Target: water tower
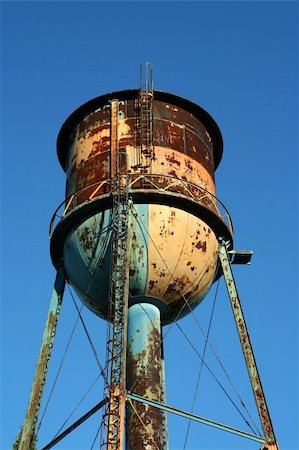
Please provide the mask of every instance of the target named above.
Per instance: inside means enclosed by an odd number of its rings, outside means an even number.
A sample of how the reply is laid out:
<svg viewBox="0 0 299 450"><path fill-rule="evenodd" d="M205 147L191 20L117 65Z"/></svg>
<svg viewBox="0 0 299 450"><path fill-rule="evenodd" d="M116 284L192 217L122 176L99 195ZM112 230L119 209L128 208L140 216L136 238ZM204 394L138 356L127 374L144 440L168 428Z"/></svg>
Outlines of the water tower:
<svg viewBox="0 0 299 450"><path fill-rule="evenodd" d="M104 400L97 406L103 408L101 449L134 450L167 449L166 412L172 409L165 404L164 391L164 366L161 327L185 316L202 301L214 281L224 273L265 437L256 440L262 443L263 448L278 449L276 442L231 269L231 262L249 262L250 253L233 251L233 232L229 216L223 205L216 197L214 173L221 160L223 147L220 130L210 115L199 106L181 97L165 92L153 90L151 67L147 62L142 68L140 89L118 91L95 98L78 108L66 121L60 131L57 142L58 158L66 174L66 191L65 200L55 213L51 225L51 256L57 275L25 422L17 449L28 450L33 441L38 412L64 290L65 281L71 284L82 301L90 310L108 322ZM124 427L125 420L127 432L125 436ZM194 416L194 420L205 420Z"/></svg>

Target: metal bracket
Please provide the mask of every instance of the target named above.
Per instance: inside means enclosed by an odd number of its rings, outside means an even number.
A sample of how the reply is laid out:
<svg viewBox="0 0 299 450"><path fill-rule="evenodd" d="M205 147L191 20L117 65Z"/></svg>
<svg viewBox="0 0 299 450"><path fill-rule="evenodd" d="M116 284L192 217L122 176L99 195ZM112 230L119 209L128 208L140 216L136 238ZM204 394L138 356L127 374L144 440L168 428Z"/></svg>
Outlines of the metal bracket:
<svg viewBox="0 0 299 450"><path fill-rule="evenodd" d="M238 264L247 265L251 264L251 260L253 253L253 251L251 250L235 250L235 249L227 252L230 258L230 263L233 264Z"/></svg>

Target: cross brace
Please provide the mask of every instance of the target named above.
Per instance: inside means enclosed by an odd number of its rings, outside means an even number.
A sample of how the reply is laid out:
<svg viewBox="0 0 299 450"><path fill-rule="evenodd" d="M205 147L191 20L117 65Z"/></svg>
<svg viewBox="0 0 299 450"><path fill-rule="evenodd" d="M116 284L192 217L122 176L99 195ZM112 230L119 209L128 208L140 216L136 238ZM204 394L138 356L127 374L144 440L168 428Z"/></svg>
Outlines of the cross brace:
<svg viewBox="0 0 299 450"><path fill-rule="evenodd" d="M156 401L150 400L133 393L127 393L127 398L133 400L155 407L163 411L169 412L186 418L192 420L226 431L240 436L246 438L253 440L257 442L263 443L265 442L264 438L234 428L209 419L198 416L192 413L187 412L177 408L175 408L165 404L162 404Z"/></svg>

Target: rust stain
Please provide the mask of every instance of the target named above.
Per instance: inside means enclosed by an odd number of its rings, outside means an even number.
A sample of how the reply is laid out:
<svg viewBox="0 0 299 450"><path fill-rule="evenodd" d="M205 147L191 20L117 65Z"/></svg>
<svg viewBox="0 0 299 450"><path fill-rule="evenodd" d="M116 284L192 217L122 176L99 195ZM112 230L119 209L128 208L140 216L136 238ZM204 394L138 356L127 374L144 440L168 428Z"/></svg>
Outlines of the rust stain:
<svg viewBox="0 0 299 450"><path fill-rule="evenodd" d="M193 171L193 169L191 161L187 159L185 159L185 166L191 171Z"/></svg>
<svg viewBox="0 0 299 450"><path fill-rule="evenodd" d="M92 149L88 156L88 158L90 158L95 155L104 151L105 151L109 150L110 144L110 140L109 136L108 138L103 137L96 141L93 141L92 144Z"/></svg>
<svg viewBox="0 0 299 450"><path fill-rule="evenodd" d="M199 240L195 246L197 249L201 249L204 253L205 251L206 253L207 247L206 241L203 242Z"/></svg>
<svg viewBox="0 0 299 450"><path fill-rule="evenodd" d="M87 138L91 138L92 137L100 132L104 131L105 130L109 130L110 132L110 124L106 124L108 125L102 125L97 127L90 130L88 130ZM110 137L107 138L110 139Z"/></svg>
<svg viewBox="0 0 299 450"><path fill-rule="evenodd" d="M148 342L147 348L136 354L133 351L133 340L129 340L127 359L127 390L134 386L134 392L139 395L157 401L161 401L161 352L160 348L161 342L161 337L159 332L153 327L147 332ZM127 439L129 448L139 450L145 450L157 448L162 448L162 412L156 408L133 401L133 405L137 412L127 403ZM140 426L140 421L139 416L146 427Z"/></svg>
<svg viewBox="0 0 299 450"><path fill-rule="evenodd" d="M55 324L55 316L53 312L51 310L49 313L49 323L53 328Z"/></svg>
<svg viewBox="0 0 299 450"><path fill-rule="evenodd" d="M172 295L180 295L187 285L191 283L190 282L189 278L185 275L183 275L183 276L175 278L173 283L171 283L169 284L165 293L165 296Z"/></svg>
<svg viewBox="0 0 299 450"><path fill-rule="evenodd" d="M149 289L152 290L155 284L155 281L154 280L150 280L149 283Z"/></svg>
<svg viewBox="0 0 299 450"><path fill-rule="evenodd" d="M166 155L165 158L170 164L173 164L178 166L179 168L181 164L181 162L180 161L176 159L174 152L170 155Z"/></svg>
<svg viewBox="0 0 299 450"><path fill-rule="evenodd" d="M176 284L174 283L170 283L172 284L169 284L167 289L165 293L165 295L170 294L176 293Z"/></svg>
<svg viewBox="0 0 299 450"><path fill-rule="evenodd" d="M85 135L86 133L99 126L110 121L110 105L104 105L101 109L91 113L91 114L87 115L84 120L80 122L78 130L79 132L79 136Z"/></svg>
<svg viewBox="0 0 299 450"><path fill-rule="evenodd" d="M82 230L79 235L79 239L81 243L84 250L87 251L88 251L94 248L95 243L93 234L89 228L85 226Z"/></svg>

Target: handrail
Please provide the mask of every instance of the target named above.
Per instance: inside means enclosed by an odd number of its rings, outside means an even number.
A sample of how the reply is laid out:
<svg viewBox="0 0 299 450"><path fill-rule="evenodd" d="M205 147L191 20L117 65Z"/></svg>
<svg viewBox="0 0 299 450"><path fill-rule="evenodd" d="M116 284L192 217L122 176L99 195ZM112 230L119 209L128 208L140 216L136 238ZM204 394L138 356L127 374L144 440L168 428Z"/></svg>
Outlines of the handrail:
<svg viewBox="0 0 299 450"><path fill-rule="evenodd" d="M129 176L129 193L146 191L151 190L168 193L167 192L177 193L204 205L208 209L215 213L227 226L233 237L233 225L229 214L223 203L213 194L206 189L194 183L168 175L160 174L134 174L121 175L124 177ZM113 187L115 183L115 179L107 179L92 183L75 192L65 199L57 208L54 213L50 222L49 235L51 240L57 219L61 220L76 206L85 204L104 194L113 194ZM83 197L81 202L79 196ZM88 192L88 196L84 193Z"/></svg>
<svg viewBox="0 0 299 450"><path fill-rule="evenodd" d="M110 188L112 184L112 180L105 180L98 182L98 181L85 186L79 190L69 196L62 202L59 205L52 216L49 227L49 238L51 239L55 227L54 225L57 218L61 220L65 217L68 212L76 206L77 200L80 195L85 191L90 189L95 186L96 187L94 190L84 202L80 202L77 204L83 204L93 199L93 198L98 191L100 191L101 187L110 185ZM66 205L62 211L61 215L57 215L64 205Z"/></svg>

